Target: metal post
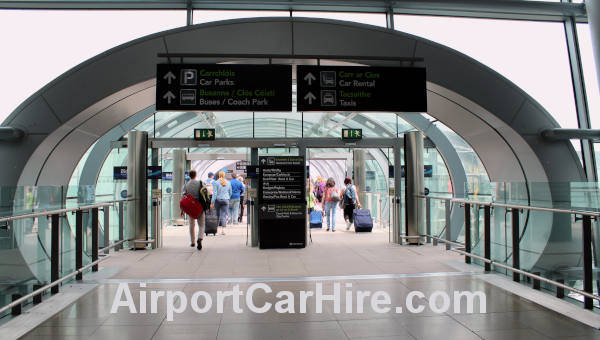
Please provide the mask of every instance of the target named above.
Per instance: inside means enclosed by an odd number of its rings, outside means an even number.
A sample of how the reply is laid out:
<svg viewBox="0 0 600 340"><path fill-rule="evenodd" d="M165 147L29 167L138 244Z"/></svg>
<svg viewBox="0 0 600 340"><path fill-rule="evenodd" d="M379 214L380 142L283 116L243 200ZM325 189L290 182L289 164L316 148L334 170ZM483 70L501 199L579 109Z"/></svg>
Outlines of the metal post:
<svg viewBox="0 0 600 340"><path fill-rule="evenodd" d="M489 260L491 259L491 233L490 235L491 229L491 206L484 206L484 257ZM484 266L485 271L487 272L491 271L491 264L486 262Z"/></svg>
<svg viewBox="0 0 600 340"><path fill-rule="evenodd" d="M445 220L446 224L445 229L445 238L447 241L451 241L451 209L450 200L446 200L445 203ZM446 244L446 250L450 250L451 248L451 244L447 243Z"/></svg>
<svg viewBox="0 0 600 340"><path fill-rule="evenodd" d="M60 252L60 248L59 220L60 216L57 214L53 214L51 217L51 282L57 281L60 277L59 266ZM51 288L51 294L55 294L59 292L59 284Z"/></svg>
<svg viewBox="0 0 600 340"><path fill-rule="evenodd" d="M465 252L470 253L471 253L471 213L470 209L471 205L467 203L466 203L464 207L465 208L464 212L465 216ZM465 256L465 263L470 264L471 262L471 257L469 256Z"/></svg>
<svg viewBox="0 0 600 340"><path fill-rule="evenodd" d="M121 200L119 203L118 201L118 221L119 239L117 240L124 240L124 204ZM123 249L123 243L122 243L115 247L115 251L120 251L118 250Z"/></svg>
<svg viewBox="0 0 600 340"><path fill-rule="evenodd" d="M83 267L83 212L80 210L76 210L76 223L75 244L76 248L75 252L76 262L76 269L78 270ZM76 280L82 280L82 273L78 273L76 276Z"/></svg>
<svg viewBox="0 0 600 340"><path fill-rule="evenodd" d="M42 302L42 293L40 293L33 296L33 304L36 305ZM33 286L33 291L35 291L43 287L44 286L40 284L36 284L34 285Z"/></svg>
<svg viewBox="0 0 600 340"><path fill-rule="evenodd" d="M104 224L103 222L104 230L104 237L103 246L106 247L104 254L109 254L109 250L108 247L110 244L110 206L105 206L103 209L104 215L103 213L104 219Z"/></svg>
<svg viewBox="0 0 600 340"><path fill-rule="evenodd" d="M91 212L92 214L92 262L98 260L99 240L98 216L98 208L92 208ZM91 267L93 272L97 272L98 270L98 266L97 264Z"/></svg>
<svg viewBox="0 0 600 340"><path fill-rule="evenodd" d="M426 233L427 235L431 235L431 201L429 197L426 197L425 200L426 205L425 205L426 225ZM431 243L432 241L431 237L427 237L426 240L427 243Z"/></svg>
<svg viewBox="0 0 600 340"><path fill-rule="evenodd" d="M583 290L588 293L593 294L593 282L592 259L592 251L591 244L592 240L591 233L591 217L588 215L583 215L583 228L582 232L583 246L583 269L584 273L583 284ZM588 297L584 297L584 308L589 310L593 309L593 299Z"/></svg>
<svg viewBox="0 0 600 340"><path fill-rule="evenodd" d="M540 280L533 278L532 281L532 288L536 290L540 290ZM542 274L539 272L535 272L532 274L540 276Z"/></svg>
<svg viewBox="0 0 600 340"><path fill-rule="evenodd" d="M512 220L512 267L516 269L520 269L519 251L519 210L515 208L511 208ZM513 272L513 281L520 282L520 274L516 272Z"/></svg>
<svg viewBox="0 0 600 340"><path fill-rule="evenodd" d="M565 289L557 286L556 289L556 297L561 299L564 298L565 294ZM564 284L564 279L557 279L556 281L562 284Z"/></svg>
<svg viewBox="0 0 600 340"><path fill-rule="evenodd" d="M11 312L12 315L20 315L22 309L21 304L15 305L17 306L12 307ZM20 294L12 294L12 300L13 302L21 298L23 296Z"/></svg>

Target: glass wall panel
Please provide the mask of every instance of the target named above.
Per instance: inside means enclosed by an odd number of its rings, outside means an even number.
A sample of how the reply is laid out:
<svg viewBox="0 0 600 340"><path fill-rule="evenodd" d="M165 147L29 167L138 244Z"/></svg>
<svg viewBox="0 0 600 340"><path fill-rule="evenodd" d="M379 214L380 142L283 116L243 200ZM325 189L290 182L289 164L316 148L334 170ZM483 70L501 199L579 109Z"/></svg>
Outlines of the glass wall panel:
<svg viewBox="0 0 600 340"><path fill-rule="evenodd" d="M336 12L298 11L294 11L293 14L294 17L298 17L319 18L349 21L384 27L386 27L386 18L385 14L381 13L352 13Z"/></svg>
<svg viewBox="0 0 600 340"><path fill-rule="evenodd" d="M193 17L193 23L197 24L215 21L235 19L258 17L289 17L289 11L251 11L229 10L194 10Z"/></svg>
<svg viewBox="0 0 600 340"><path fill-rule="evenodd" d="M471 57L493 69L513 82L534 98L554 117L561 127L570 128L577 128L573 91L563 23L499 20L421 16L395 15L395 29L431 40L457 50Z"/></svg>
<svg viewBox="0 0 600 340"><path fill-rule="evenodd" d="M11 46L4 53L0 54L0 72L4 79L11 79L11 86L4 86L3 100L0 104L0 121L4 120L18 105L40 88L74 66L111 48L137 38L153 33L186 25L186 11L54 11L0 10L0 32L13 32L9 34L0 34L0 46Z"/></svg>
<svg viewBox="0 0 600 340"><path fill-rule="evenodd" d="M583 70L583 73L590 116L591 127L595 129L600 129L600 115L598 114L600 111L600 91L598 85L598 78L596 74L596 68L591 39L589 24L577 24L577 33Z"/></svg>

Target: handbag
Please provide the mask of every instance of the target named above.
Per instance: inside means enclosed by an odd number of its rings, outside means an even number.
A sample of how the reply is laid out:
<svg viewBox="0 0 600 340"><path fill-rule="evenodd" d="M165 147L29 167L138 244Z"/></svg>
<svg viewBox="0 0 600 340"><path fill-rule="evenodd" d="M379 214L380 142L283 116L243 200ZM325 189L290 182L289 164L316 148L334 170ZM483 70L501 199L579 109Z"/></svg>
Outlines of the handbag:
<svg viewBox="0 0 600 340"><path fill-rule="evenodd" d="M340 201L341 199L337 190L333 189L331 194L330 199L332 202L336 202L336 203Z"/></svg>
<svg viewBox="0 0 600 340"><path fill-rule="evenodd" d="M190 194L188 193L181 198L180 203L180 207L182 211L189 215L192 219L197 219L199 215L203 212L203 208L201 204Z"/></svg>

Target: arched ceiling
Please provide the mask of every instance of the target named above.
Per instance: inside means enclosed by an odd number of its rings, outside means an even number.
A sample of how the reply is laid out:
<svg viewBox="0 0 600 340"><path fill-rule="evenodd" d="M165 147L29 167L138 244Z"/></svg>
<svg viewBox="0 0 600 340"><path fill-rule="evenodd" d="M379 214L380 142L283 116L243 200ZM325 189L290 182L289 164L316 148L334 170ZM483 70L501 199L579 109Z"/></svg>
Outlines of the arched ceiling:
<svg viewBox="0 0 600 340"><path fill-rule="evenodd" d="M398 62L376 60L394 57L422 57L427 71L428 113L455 131L471 145L484 164L492 181L576 181L584 179L577 155L568 142L547 143L537 136L541 129L559 126L544 109L526 94L500 75L474 60L446 47L411 35L365 25L328 20L293 18L264 18L226 21L187 27L159 33L133 41L110 50L72 69L36 93L25 102L5 121L4 125L23 128L28 134L20 143L1 145L0 154L15 160L15 164L2 179L4 185L63 185L68 183L70 173L86 150L101 136L123 121L154 104L155 86L155 65L166 61L158 53L209 53L213 55L253 54L283 56L303 55L327 59L327 56L370 57L374 59L359 62L370 65L392 65ZM185 62L225 62L231 58L209 58Z"/></svg>

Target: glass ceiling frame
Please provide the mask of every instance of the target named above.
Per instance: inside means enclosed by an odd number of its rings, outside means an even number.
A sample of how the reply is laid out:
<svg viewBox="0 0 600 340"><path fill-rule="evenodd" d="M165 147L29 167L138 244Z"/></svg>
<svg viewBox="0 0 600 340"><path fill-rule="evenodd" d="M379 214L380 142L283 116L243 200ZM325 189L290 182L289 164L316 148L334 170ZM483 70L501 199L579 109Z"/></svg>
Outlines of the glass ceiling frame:
<svg viewBox="0 0 600 340"><path fill-rule="evenodd" d="M575 3L542 1L472 0L459 0L438 1L424 0L416 1L354 0L217 0L74 0L0 0L0 9L30 9L93 10L186 10L190 13L194 10L231 10L298 11L353 12L369 13L402 14L504 19L546 21L563 21L567 18L574 18L578 22L587 22L587 13L584 4Z"/></svg>

